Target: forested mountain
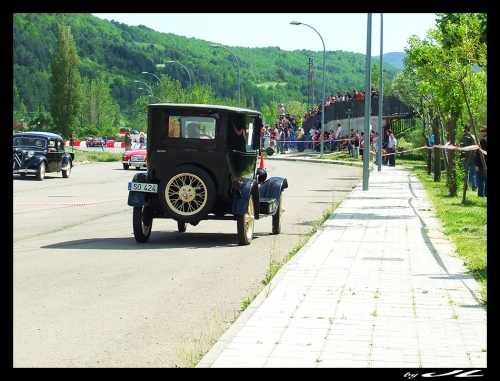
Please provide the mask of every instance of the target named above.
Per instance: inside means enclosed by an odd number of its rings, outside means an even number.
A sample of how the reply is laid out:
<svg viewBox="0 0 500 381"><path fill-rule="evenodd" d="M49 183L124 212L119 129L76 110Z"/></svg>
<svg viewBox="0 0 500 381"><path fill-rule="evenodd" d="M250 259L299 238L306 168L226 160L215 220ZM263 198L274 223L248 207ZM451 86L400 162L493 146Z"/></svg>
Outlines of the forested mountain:
<svg viewBox="0 0 500 381"><path fill-rule="evenodd" d="M140 73L147 72L160 76L165 74L174 80L179 80L186 89L190 84L209 85L217 97L236 99L238 86L238 69L234 58L227 50L210 48L210 44L214 42L157 32L144 26L130 26L117 22L104 20L87 13L13 13L13 103L14 113L24 107L29 112L50 111L48 99L51 86L50 67L50 52L56 51L57 25L63 15L65 24L71 28L71 33L76 43L80 64L79 70L82 77L101 79L109 85L112 97L118 102L122 114L127 115L137 98L144 95L135 80L153 84L156 78ZM282 50L278 47L256 48L237 47L228 47L238 59L240 67L241 97L241 106L259 110L265 105L280 100L296 101L316 106L321 100L323 51L299 50L290 52ZM364 88L366 63L364 54L341 51L326 51L326 95L340 91ZM384 63L384 82L389 83L400 70ZM177 61L187 68L188 72L180 65L167 65L159 69L155 65L170 60ZM372 65L380 62L374 59ZM314 68L311 72L311 61Z"/></svg>
<svg viewBox="0 0 500 381"><path fill-rule="evenodd" d="M389 64L399 69L404 69L403 60L405 53L403 52L392 52L388 53L384 53L383 56L383 65ZM380 56L374 56L375 59L380 60Z"/></svg>

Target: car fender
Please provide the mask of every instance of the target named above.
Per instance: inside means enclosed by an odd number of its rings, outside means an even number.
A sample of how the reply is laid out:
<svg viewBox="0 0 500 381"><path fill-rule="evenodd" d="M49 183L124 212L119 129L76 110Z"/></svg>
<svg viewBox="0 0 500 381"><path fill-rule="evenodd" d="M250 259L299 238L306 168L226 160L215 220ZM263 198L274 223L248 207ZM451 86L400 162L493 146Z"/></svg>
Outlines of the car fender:
<svg viewBox="0 0 500 381"><path fill-rule="evenodd" d="M259 212L258 203L258 187L256 179L251 179L243 183L241 190L241 197L239 198L236 196L233 197L232 212L233 215L242 214L247 214L248 208L249 198L252 196L254 200L255 210L256 217L258 217L258 210Z"/></svg>
<svg viewBox="0 0 500 381"><path fill-rule="evenodd" d="M64 170L65 170L68 164L74 160L74 153L67 153L62 156L61 169Z"/></svg>
<svg viewBox="0 0 500 381"><path fill-rule="evenodd" d="M265 181L259 188L259 199L266 198L273 198L279 201L280 192L288 187L288 183L286 178L275 176L277 177L272 177Z"/></svg>
<svg viewBox="0 0 500 381"><path fill-rule="evenodd" d="M128 205L134 207L141 207L145 205L146 201L146 196L144 192L129 191L128 200ZM142 173L135 173L133 177L132 182L140 182L136 180L138 180L138 176L144 176L144 173L140 172ZM151 182L147 179L146 179L145 183L149 183Z"/></svg>
<svg viewBox="0 0 500 381"><path fill-rule="evenodd" d="M35 156L34 156L30 159L22 164L21 168L32 169L37 169L40 164L40 163L45 162L46 168L47 168L47 172L49 171L48 162L45 156L37 155Z"/></svg>

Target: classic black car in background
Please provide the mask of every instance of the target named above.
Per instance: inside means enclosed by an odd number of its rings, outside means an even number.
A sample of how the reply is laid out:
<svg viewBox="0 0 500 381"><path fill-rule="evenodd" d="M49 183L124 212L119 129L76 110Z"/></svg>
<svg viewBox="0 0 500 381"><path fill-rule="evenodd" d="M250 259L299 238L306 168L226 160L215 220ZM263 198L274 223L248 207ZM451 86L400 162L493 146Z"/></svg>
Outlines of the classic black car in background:
<svg viewBox="0 0 500 381"><path fill-rule="evenodd" d="M128 205L133 207L133 232L137 242L147 242L151 235L153 218L167 218L177 220L178 232L185 232L188 223L195 226L202 220L232 220L236 222L239 245L249 245L253 237L254 220L272 215L272 234L280 234L283 209L282 191L288 187L287 179L282 177L267 178L267 174L260 164L260 136L262 124L262 114L257 111L227 106L199 104L149 104L148 112L147 172L136 173L128 186L129 192Z"/></svg>
<svg viewBox="0 0 500 381"><path fill-rule="evenodd" d="M62 172L62 176L67 179L70 175L74 158L74 153L65 151L64 142L60 135L46 132L23 132L13 135L13 173L23 176L30 175L35 175L38 180L43 181L46 173L55 173Z"/></svg>

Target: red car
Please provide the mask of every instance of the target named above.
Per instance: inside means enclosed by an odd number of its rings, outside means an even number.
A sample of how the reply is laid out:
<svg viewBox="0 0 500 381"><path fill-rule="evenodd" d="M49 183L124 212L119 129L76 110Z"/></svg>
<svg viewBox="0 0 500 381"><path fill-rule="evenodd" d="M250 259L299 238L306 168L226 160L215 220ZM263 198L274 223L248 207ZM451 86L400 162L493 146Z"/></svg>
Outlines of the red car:
<svg viewBox="0 0 500 381"><path fill-rule="evenodd" d="M125 151L122 155L122 159L123 169L128 170L131 166L137 168L135 169L147 168L147 152L145 148L134 150L129 151Z"/></svg>
<svg viewBox="0 0 500 381"><path fill-rule="evenodd" d="M102 147L104 146L104 142L103 139L95 137L86 140L86 146L89 147Z"/></svg>

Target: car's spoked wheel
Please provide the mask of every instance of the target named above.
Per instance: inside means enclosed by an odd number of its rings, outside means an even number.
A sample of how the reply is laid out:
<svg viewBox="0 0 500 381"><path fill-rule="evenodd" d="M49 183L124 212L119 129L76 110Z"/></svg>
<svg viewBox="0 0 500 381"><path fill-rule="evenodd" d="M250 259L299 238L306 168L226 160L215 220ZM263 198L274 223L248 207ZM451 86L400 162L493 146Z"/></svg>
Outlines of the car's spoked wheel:
<svg viewBox="0 0 500 381"><path fill-rule="evenodd" d="M66 170L62 170L62 176L65 178L69 178L71 172L72 166L71 168L72 164L70 160L67 165Z"/></svg>
<svg viewBox="0 0 500 381"><path fill-rule="evenodd" d="M272 233L275 234L280 234L281 230L281 228L282 214L284 210L282 204L282 191L280 191L278 210L276 211L275 215L272 216Z"/></svg>
<svg viewBox="0 0 500 381"><path fill-rule="evenodd" d="M177 223L178 227L178 231L181 232L186 232L187 226L187 224L183 222L179 222L179 220Z"/></svg>
<svg viewBox="0 0 500 381"><path fill-rule="evenodd" d="M43 181L45 177L46 167L45 163L43 162L39 164L39 166L38 171L36 175L37 180L42 181Z"/></svg>
<svg viewBox="0 0 500 381"><path fill-rule="evenodd" d="M142 243L147 242L150 236L152 228L152 224L153 220L151 207L147 203L142 207L133 207L133 230L135 239L138 243Z"/></svg>
<svg viewBox="0 0 500 381"><path fill-rule="evenodd" d="M216 189L213 181L207 173L201 169L197 167L189 165L182 165L175 168L161 180L159 187L159 201L164 211L178 221L188 223L198 221L207 215L211 210L215 202L215 197Z"/></svg>
<svg viewBox="0 0 500 381"><path fill-rule="evenodd" d="M248 245L252 242L254 227L254 209L253 200L251 196L249 199L248 209L246 214L241 214L237 215L237 229L239 244L242 245Z"/></svg>

